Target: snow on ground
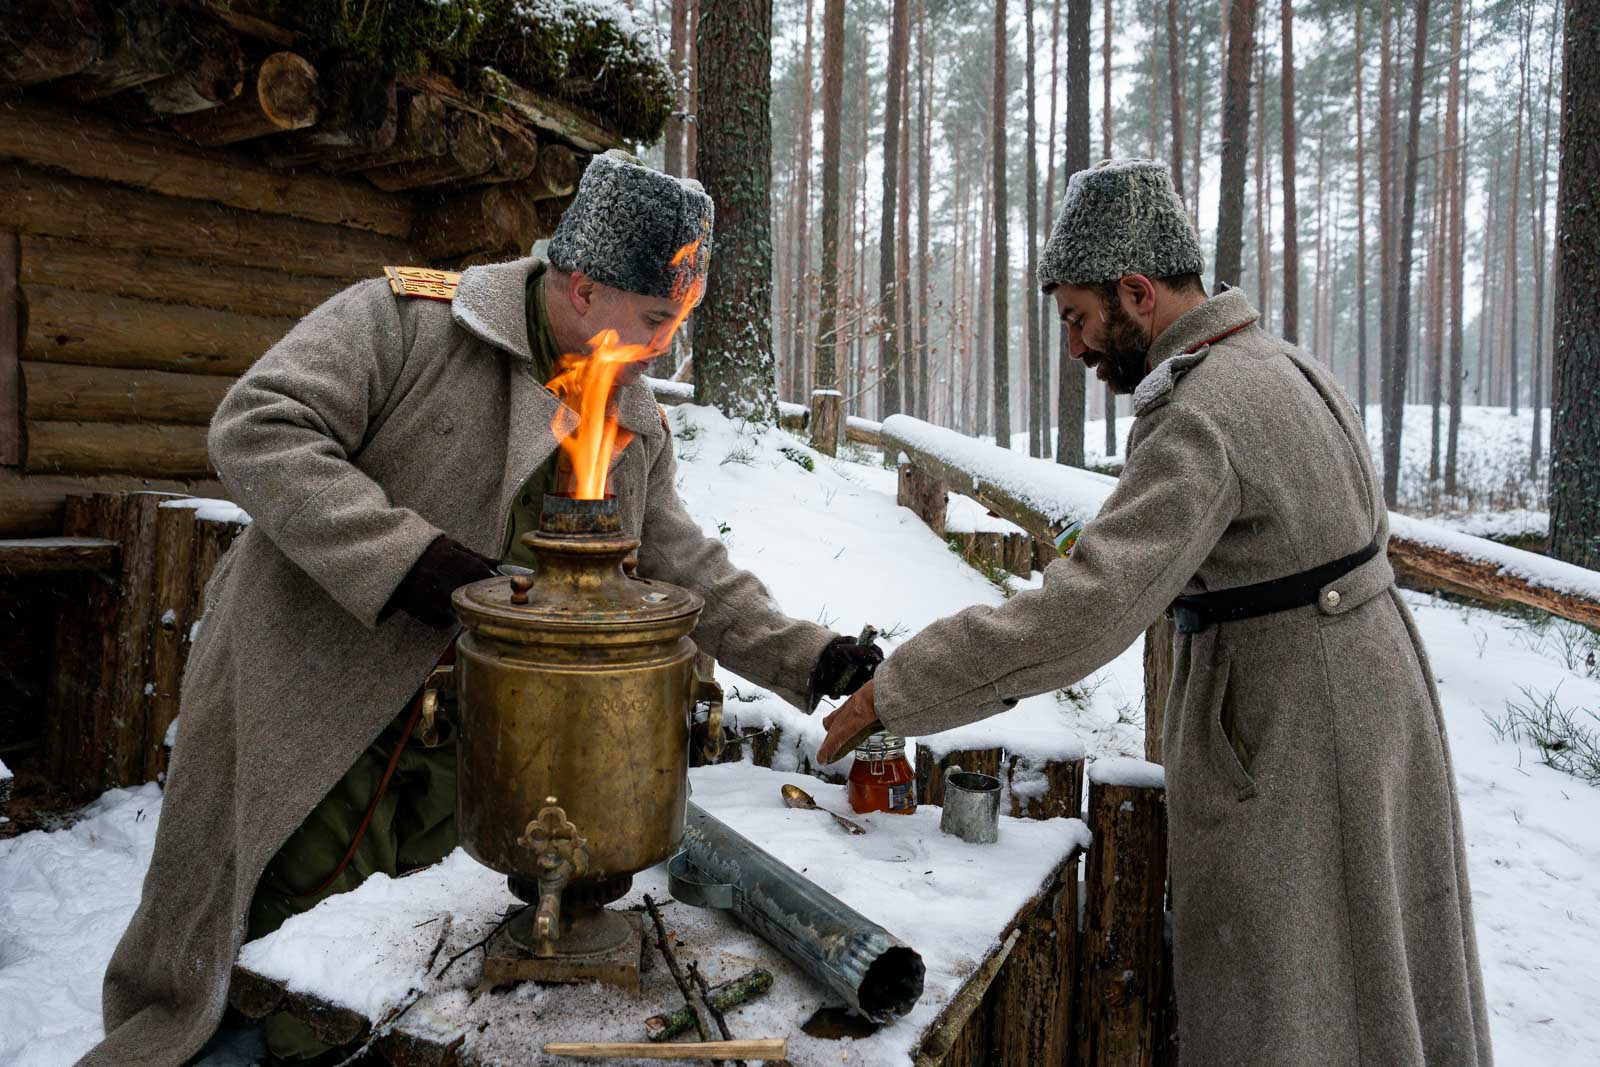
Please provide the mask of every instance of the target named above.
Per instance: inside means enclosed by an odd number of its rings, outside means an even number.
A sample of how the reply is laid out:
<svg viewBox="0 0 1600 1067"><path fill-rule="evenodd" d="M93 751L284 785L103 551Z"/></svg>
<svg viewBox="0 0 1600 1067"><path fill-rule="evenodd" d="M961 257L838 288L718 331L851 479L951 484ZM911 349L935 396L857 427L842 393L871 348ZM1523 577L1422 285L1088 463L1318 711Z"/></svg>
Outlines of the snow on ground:
<svg viewBox="0 0 1600 1067"><path fill-rule="evenodd" d="M1600 1062L1600 992L1593 961L1600 958L1600 790L1540 764L1538 749L1499 737L1487 717L1503 716L1508 702L1525 702L1524 685L1569 707L1600 710L1600 683L1573 631L1409 594L1439 682L1461 792L1481 954L1500 1064L1574 1067ZM999 603L1003 595L895 501L895 471L814 456L815 472L806 471L780 448L806 452L798 437L776 433L755 437L704 408L680 407L670 413L681 458L679 492L709 535L722 537L735 561L760 575L784 609L852 634L868 621L890 632L889 647L933 619L972 603ZM153 842L160 793L150 785L107 793L70 829L0 842L0 1063L44 1067L69 1064L99 1036L99 980L119 931L130 917ZM998 744L1056 759L1086 749L1092 757L1142 755L1142 649L1137 644L1071 692L1034 697L1006 715L924 741L940 749ZM820 716L808 718L724 670L729 716L745 724L778 723L799 746L781 757L792 767L821 741ZM250 1057L232 1050L211 1064L247 1064Z"/></svg>

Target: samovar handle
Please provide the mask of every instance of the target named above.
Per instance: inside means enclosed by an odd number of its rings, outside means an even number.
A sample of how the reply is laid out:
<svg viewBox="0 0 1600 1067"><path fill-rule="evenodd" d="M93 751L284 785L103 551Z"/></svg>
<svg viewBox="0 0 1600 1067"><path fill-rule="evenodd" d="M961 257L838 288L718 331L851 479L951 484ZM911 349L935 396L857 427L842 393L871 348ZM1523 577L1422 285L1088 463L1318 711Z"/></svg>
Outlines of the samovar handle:
<svg viewBox="0 0 1600 1067"><path fill-rule="evenodd" d="M696 704L704 701L708 706L705 738L700 749L704 763L714 763L720 755L722 747L722 725L724 705L724 691L714 678L715 661L709 654L698 653L695 660L692 696L692 701Z"/></svg>
<svg viewBox="0 0 1600 1067"><path fill-rule="evenodd" d="M416 735L419 743L426 748L438 747L440 739L436 718L441 693L455 693L455 677L452 665L434 667L424 686Z"/></svg>

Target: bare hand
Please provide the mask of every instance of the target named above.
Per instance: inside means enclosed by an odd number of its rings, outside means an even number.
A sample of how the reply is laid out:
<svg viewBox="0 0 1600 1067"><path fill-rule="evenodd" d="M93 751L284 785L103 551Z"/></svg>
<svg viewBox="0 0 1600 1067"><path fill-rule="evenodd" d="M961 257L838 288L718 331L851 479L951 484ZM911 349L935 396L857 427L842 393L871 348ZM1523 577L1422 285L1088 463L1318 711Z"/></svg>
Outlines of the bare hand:
<svg viewBox="0 0 1600 1067"><path fill-rule="evenodd" d="M869 682L822 721L828 733L819 750L818 759L821 764L832 763L861 743L869 735L883 728L876 715L873 694L873 683Z"/></svg>

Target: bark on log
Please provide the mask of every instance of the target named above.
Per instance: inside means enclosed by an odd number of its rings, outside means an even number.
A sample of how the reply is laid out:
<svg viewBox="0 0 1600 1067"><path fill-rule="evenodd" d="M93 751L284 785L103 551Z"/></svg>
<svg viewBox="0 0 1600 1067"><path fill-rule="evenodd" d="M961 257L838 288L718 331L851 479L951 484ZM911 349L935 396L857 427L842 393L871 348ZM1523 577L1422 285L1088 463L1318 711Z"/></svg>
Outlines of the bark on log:
<svg viewBox="0 0 1600 1067"><path fill-rule="evenodd" d="M0 466L14 466L21 462L22 446L22 403L20 363L26 315L21 286L21 248L18 235L0 231Z"/></svg>
<svg viewBox="0 0 1600 1067"><path fill-rule="evenodd" d="M118 604L118 583L91 576L74 577L59 604L55 621L55 642L46 721L45 748L51 779L69 796L88 798L104 790L104 760L92 727L94 697L113 684L115 663L115 627ZM63 534L70 537L88 537L121 541L120 509L114 496L78 496L66 500Z"/></svg>
<svg viewBox="0 0 1600 1067"><path fill-rule="evenodd" d="M216 22L195 25L188 60L174 73L141 86L139 93L150 110L160 116L178 116L214 109L238 98L244 86L246 63L235 36Z"/></svg>
<svg viewBox="0 0 1600 1067"><path fill-rule="evenodd" d="M109 745L108 785L132 785L146 780L144 759L149 705L145 690L150 674L150 632L157 615L155 608L157 539L157 515L161 497L150 493L135 493L122 496L120 593L116 627L117 663L114 686L98 694L94 721L97 737Z"/></svg>
<svg viewBox="0 0 1600 1067"><path fill-rule="evenodd" d="M938 535L944 536L947 517L948 493L944 484L925 474L912 464L899 464L898 469L898 481L897 504L910 510Z"/></svg>
<svg viewBox="0 0 1600 1067"><path fill-rule="evenodd" d="M518 85L494 70L485 68L482 73L482 85L487 94L529 123L589 152L601 152L622 145L621 138L578 109Z"/></svg>
<svg viewBox="0 0 1600 1067"><path fill-rule="evenodd" d="M1014 575L1025 579L1031 577L1033 566L1033 539L1028 533L1009 533L1004 536L1002 551L1002 564L1005 569Z"/></svg>
<svg viewBox="0 0 1600 1067"><path fill-rule="evenodd" d="M523 255L530 248L541 227L539 214L519 184L484 186L436 200L431 208L420 214L414 242L430 262L481 251L493 252L514 250Z"/></svg>
<svg viewBox="0 0 1600 1067"><path fill-rule="evenodd" d="M10 6L10 12L0 30L0 90L20 88L69 76L85 69L97 57L99 48L98 15L93 0L18 0Z"/></svg>
<svg viewBox="0 0 1600 1067"><path fill-rule="evenodd" d="M206 427L219 403L236 379L231 377L32 362L23 363L26 385L26 414L29 422L45 421L114 422L155 422Z"/></svg>
<svg viewBox="0 0 1600 1067"><path fill-rule="evenodd" d="M1544 586L1531 585L1524 579L1504 573L1495 563L1466 558L1431 545L1391 535L1387 551L1398 578L1421 587L1436 587L1490 601L1503 600L1530 606L1590 626L1600 626L1600 601Z"/></svg>
<svg viewBox="0 0 1600 1067"><path fill-rule="evenodd" d="M159 507L156 515L153 620L150 627L150 690L145 699L144 777L160 780L166 773L170 751L165 742L169 727L178 714L180 689L189 629L196 615L194 595L195 511L189 508Z"/></svg>
<svg viewBox="0 0 1600 1067"><path fill-rule="evenodd" d="M1173 642L1174 634L1172 625L1164 616L1157 619L1146 631L1143 654L1145 725L1145 760L1154 763L1162 763L1162 742L1166 704L1171 686L1173 670Z"/></svg>
<svg viewBox="0 0 1600 1067"><path fill-rule="evenodd" d="M119 564L120 545L115 540L85 537L60 538L0 539L0 577L9 579L27 575L50 573L93 571L114 573Z"/></svg>
<svg viewBox="0 0 1600 1067"><path fill-rule="evenodd" d="M194 620L203 620L206 607L205 589L219 561L246 528L242 524L198 519L195 524L195 543L193 554L192 580L193 586L191 599L194 606ZM186 659L193 646L186 644L184 654Z"/></svg>
<svg viewBox="0 0 1600 1067"><path fill-rule="evenodd" d="M845 419L842 395L836 390L817 390L812 393L811 447L817 451L830 456L836 456Z"/></svg>
<svg viewBox="0 0 1600 1067"><path fill-rule="evenodd" d="M446 151L439 155L367 170L364 177L375 186L389 192L407 191L465 181L485 175L495 166L498 150L488 122L481 115L465 110L451 110L445 123Z"/></svg>
<svg viewBox="0 0 1600 1067"><path fill-rule="evenodd" d="M29 444L25 471L29 474L125 474L167 479L199 479L211 473L206 453L206 427L177 425L70 422L33 422L28 426Z"/></svg>
<svg viewBox="0 0 1600 1067"><path fill-rule="evenodd" d="M200 373L236 375L243 372L295 324L292 319L260 317L44 286L29 286L30 319L24 354L28 359L122 368L180 369Z"/></svg>
<svg viewBox="0 0 1600 1067"><path fill-rule="evenodd" d="M1006 778L1010 800L1010 813L1013 817L1040 820L1055 818L1081 818L1083 814L1083 789L1085 766L1084 759L1040 761L1030 757L1012 754L1006 758ZM1041 793L1029 780L1035 775L1043 776L1045 787Z"/></svg>
<svg viewBox="0 0 1600 1067"><path fill-rule="evenodd" d="M349 228L231 209L206 202L173 198L119 188L102 182L48 176L32 168L19 167L6 174L16 180L6 197L0 197L0 227L90 242L111 248L189 258L202 262L259 269L268 264L290 273L352 281L379 276L383 265L414 262L415 251L403 241Z"/></svg>
<svg viewBox="0 0 1600 1067"><path fill-rule="evenodd" d="M323 101L322 117L317 125L275 139L267 158L268 165L281 170L337 158L367 155L386 150L392 146L396 138L398 110L396 83L380 71L362 62L346 60L322 71Z"/></svg>
<svg viewBox="0 0 1600 1067"><path fill-rule="evenodd" d="M497 182L524 182L534 174L539 160L539 148L535 138L509 122L501 122L493 125L491 131L495 150L494 165L482 180Z"/></svg>
<svg viewBox="0 0 1600 1067"><path fill-rule="evenodd" d="M204 146L216 146L236 143L268 135L307 128L315 125L321 115L317 71L305 58L290 52L278 52L267 56L253 73L250 88L231 102L210 110L176 117L171 124L173 129L195 143Z"/></svg>
<svg viewBox="0 0 1600 1067"><path fill-rule="evenodd" d="M21 239L22 283L25 287L38 285L227 311L253 316L299 318L347 286L345 280L292 274L266 268L218 266L144 252L107 248L102 245L53 237L28 235Z"/></svg>
<svg viewBox="0 0 1600 1067"><path fill-rule="evenodd" d="M1153 1063L1156 1010L1163 931L1166 872L1165 836L1166 830L1165 794L1161 789L1106 784L1090 780L1087 812L1094 845L1089 849L1085 887L1087 898L1084 938L1084 1012L1082 1062L1119 1067L1150 1067Z"/></svg>
<svg viewBox="0 0 1600 1067"><path fill-rule="evenodd" d="M126 0L100 9L106 16L98 21L99 39L96 57L78 73L54 83L52 90L80 101L97 100L175 73L190 62L196 43L187 15L175 6L156 0Z"/></svg>
<svg viewBox="0 0 1600 1067"><path fill-rule="evenodd" d="M993 1021L999 1064L1065 1065L1072 1049L1072 1007L1076 998L1077 916L1078 859L1074 855L1055 873L1033 914L1019 925L1019 938L996 979Z"/></svg>
<svg viewBox="0 0 1600 1067"><path fill-rule="evenodd" d="M323 169L331 173L345 173L426 159L442 155L449 151L447 124L450 115L444 98L436 94L423 92L404 92L399 94L397 128L394 143L385 150L369 155L330 160L322 164Z"/></svg>
<svg viewBox="0 0 1600 1067"><path fill-rule="evenodd" d="M77 494L118 492L140 490L212 497L226 497L226 490L214 479L179 480L175 479L158 479L128 475L73 476L55 475L28 475L15 468L0 468L0 538L52 537L61 535L65 522L65 504L68 497Z"/></svg>
<svg viewBox="0 0 1600 1067"><path fill-rule="evenodd" d="M1005 780L1003 768L1005 754L1001 748L950 751L936 758L927 747L918 745L915 769L917 803L939 806L943 805L945 776L950 767L958 765L964 771L986 774Z"/></svg>
<svg viewBox="0 0 1600 1067"><path fill-rule="evenodd" d="M1053 542L1056 532L1048 519L1017 499L1004 485L991 482L978 475L961 469L906 442L885 434L881 442L886 454L891 452L904 453L911 462L948 485L963 487L959 490L993 512L1011 521L1036 538ZM1060 519L1088 519L1090 515L1072 515Z"/></svg>

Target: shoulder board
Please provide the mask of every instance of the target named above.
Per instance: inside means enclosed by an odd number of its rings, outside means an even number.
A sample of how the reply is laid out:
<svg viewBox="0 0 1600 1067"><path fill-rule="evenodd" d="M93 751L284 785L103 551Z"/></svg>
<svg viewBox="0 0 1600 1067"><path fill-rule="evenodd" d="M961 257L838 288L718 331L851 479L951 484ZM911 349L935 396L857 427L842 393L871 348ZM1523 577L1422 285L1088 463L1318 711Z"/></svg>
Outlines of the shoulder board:
<svg viewBox="0 0 1600 1067"><path fill-rule="evenodd" d="M384 271L394 295L434 299L448 302L453 300L461 276L459 272L446 271L423 267L407 266L385 266Z"/></svg>

